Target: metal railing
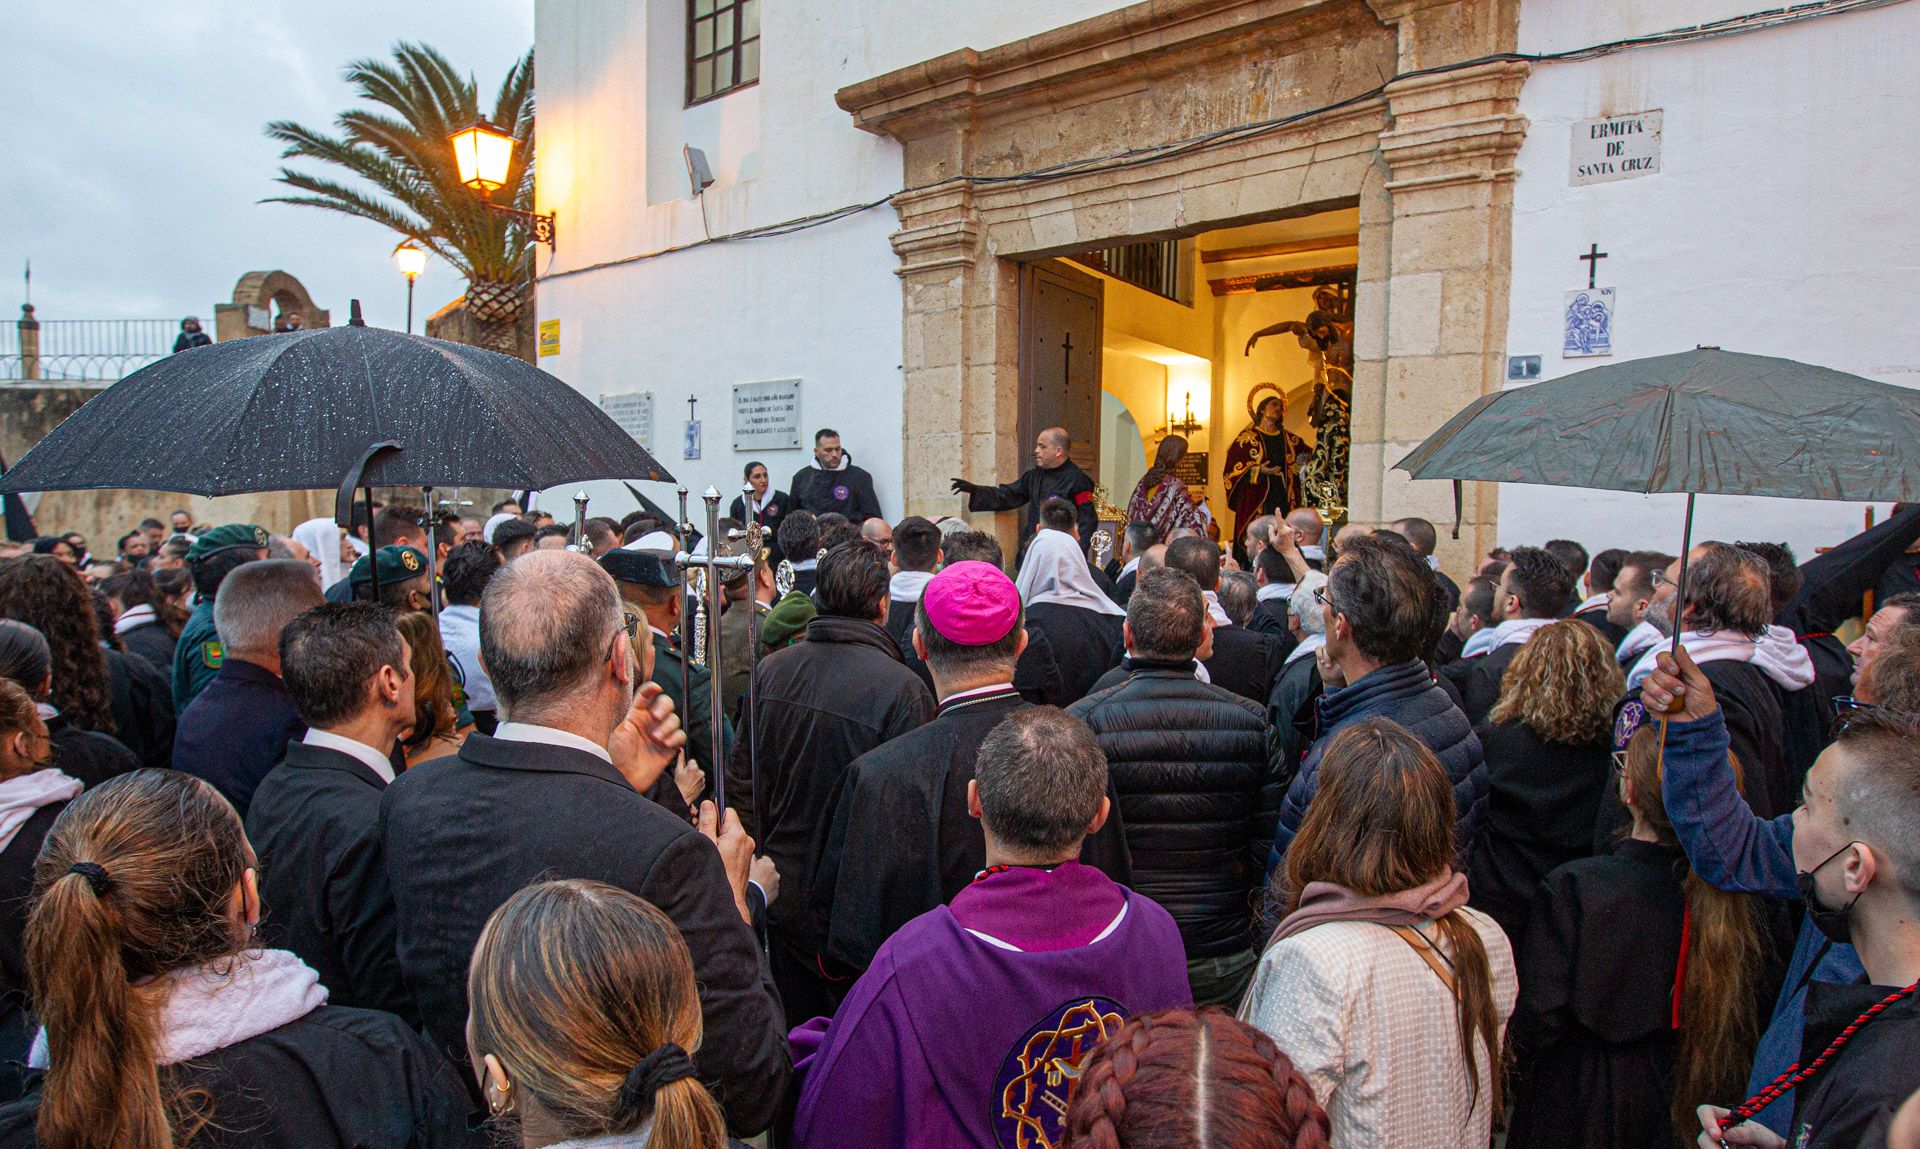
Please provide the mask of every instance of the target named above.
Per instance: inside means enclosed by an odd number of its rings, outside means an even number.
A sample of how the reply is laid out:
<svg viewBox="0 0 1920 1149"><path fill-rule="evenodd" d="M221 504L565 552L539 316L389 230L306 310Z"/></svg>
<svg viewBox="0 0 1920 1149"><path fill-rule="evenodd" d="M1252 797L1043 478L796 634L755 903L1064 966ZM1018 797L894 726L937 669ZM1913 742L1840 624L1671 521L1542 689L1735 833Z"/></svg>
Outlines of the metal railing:
<svg viewBox="0 0 1920 1149"><path fill-rule="evenodd" d="M76 320L35 320L29 316L14 324L0 324L0 381L114 381L169 354L179 331L178 319Z"/></svg>
<svg viewBox="0 0 1920 1149"><path fill-rule="evenodd" d="M1183 291L1182 249L1180 239L1127 244L1080 253L1070 258L1145 290L1177 302L1189 302Z"/></svg>

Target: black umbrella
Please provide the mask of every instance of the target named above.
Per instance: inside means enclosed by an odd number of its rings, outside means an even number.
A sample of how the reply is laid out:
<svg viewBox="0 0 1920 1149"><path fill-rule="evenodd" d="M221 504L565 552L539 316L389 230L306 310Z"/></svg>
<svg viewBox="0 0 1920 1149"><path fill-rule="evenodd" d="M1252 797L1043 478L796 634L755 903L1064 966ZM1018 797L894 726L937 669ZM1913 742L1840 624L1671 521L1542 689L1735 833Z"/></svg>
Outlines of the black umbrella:
<svg viewBox="0 0 1920 1149"><path fill-rule="evenodd" d="M565 383L519 359L475 347L364 326L356 300L349 325L220 342L164 358L107 388L40 441L0 479L0 492L119 488L179 491L211 496L266 491L367 486L542 488L591 479L672 479L662 466L596 405ZM397 447L368 455L372 448L388 442Z"/></svg>

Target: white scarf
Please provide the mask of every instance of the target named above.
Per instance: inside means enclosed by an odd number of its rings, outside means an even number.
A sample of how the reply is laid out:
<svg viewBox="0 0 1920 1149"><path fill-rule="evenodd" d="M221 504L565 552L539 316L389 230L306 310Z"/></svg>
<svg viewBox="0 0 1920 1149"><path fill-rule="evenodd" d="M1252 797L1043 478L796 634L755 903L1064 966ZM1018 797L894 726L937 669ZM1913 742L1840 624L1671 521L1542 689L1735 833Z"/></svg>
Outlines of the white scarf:
<svg viewBox="0 0 1920 1149"><path fill-rule="evenodd" d="M1630 630L1622 639L1616 650L1616 659L1623 664L1638 657L1651 647L1662 642L1665 637L1652 623L1643 620Z"/></svg>
<svg viewBox="0 0 1920 1149"><path fill-rule="evenodd" d="M1203 596L1207 605L1208 612L1216 628L1221 627L1230 627L1235 625L1230 617L1219 603L1217 591L1203 591Z"/></svg>
<svg viewBox="0 0 1920 1149"><path fill-rule="evenodd" d="M169 1065L192 1060L272 1031L310 1013L327 1002L328 990L319 984L318 975L295 955L286 950L263 949L225 957L199 967L173 971L163 976L169 984L155 1063ZM34 1039L27 1062L30 1068L47 1068L50 1064L46 1030L42 1028Z"/></svg>
<svg viewBox="0 0 1920 1149"><path fill-rule="evenodd" d="M1124 617L1126 612L1103 593L1093 581L1087 561L1070 534L1043 528L1034 535L1018 574L1016 585L1027 608L1049 603L1075 607L1111 616Z"/></svg>
<svg viewBox="0 0 1920 1149"><path fill-rule="evenodd" d="M323 588L332 586L348 573L341 560L340 529L332 518L314 518L301 523L294 530L292 537L302 543L320 562L320 576Z"/></svg>
<svg viewBox="0 0 1920 1149"><path fill-rule="evenodd" d="M1506 620L1495 626L1476 631L1465 643L1460 657L1464 659L1486 654L1501 646L1516 643L1523 644L1529 640L1535 631L1556 621L1552 618L1523 618Z"/></svg>
<svg viewBox="0 0 1920 1149"><path fill-rule="evenodd" d="M1318 544L1306 544L1298 547L1302 557L1309 562L1324 562L1326 557L1324 547Z"/></svg>
<svg viewBox="0 0 1920 1149"><path fill-rule="evenodd" d="M1140 563L1140 558L1136 556L1129 559L1122 568L1118 577L1123 578L1127 575L1136 571Z"/></svg>
<svg viewBox="0 0 1920 1149"><path fill-rule="evenodd" d="M889 596L891 600L908 603L916 603L920 600L927 584L934 577L932 572L903 570L895 572L889 579Z"/></svg>
<svg viewBox="0 0 1920 1149"><path fill-rule="evenodd" d="M1278 599L1283 600L1290 598L1294 590L1295 584L1291 583L1269 583L1258 588L1256 595L1257 601L1264 602Z"/></svg>
<svg viewBox="0 0 1920 1149"><path fill-rule="evenodd" d="M40 809L48 805L69 800L81 792L82 783L54 768L36 770L0 783L0 852L9 846L21 827Z"/></svg>
<svg viewBox="0 0 1920 1149"><path fill-rule="evenodd" d="M1302 657L1310 656L1325 645L1325 634L1308 634L1288 655L1283 665L1289 665Z"/></svg>
<svg viewBox="0 0 1920 1149"><path fill-rule="evenodd" d="M1814 682L1814 673L1810 657L1787 628L1770 625L1757 641L1733 632L1682 632L1681 643L1696 664L1717 661L1743 661L1759 666L1776 684L1789 691L1802 689ZM1671 649L1670 642L1662 641L1644 653L1628 674L1627 685L1631 689L1641 684L1657 666L1658 655Z"/></svg>
<svg viewBox="0 0 1920 1149"><path fill-rule="evenodd" d="M128 609L115 621L114 630L115 635L122 635L145 624L157 622L157 615L151 604L140 604Z"/></svg>
<svg viewBox="0 0 1920 1149"><path fill-rule="evenodd" d="M581 1139L575 1139L549 1144L545 1149L648 1149L653 1119L651 1115L636 1129L627 1133L598 1136Z"/></svg>
<svg viewBox="0 0 1920 1149"><path fill-rule="evenodd" d="M846 470L850 463L850 455L844 452L836 466L830 469L822 466L817 457L812 461L811 466L824 472L830 473Z"/></svg>
<svg viewBox="0 0 1920 1149"><path fill-rule="evenodd" d="M778 493L769 483L768 487L764 495L753 497L752 501L751 513L757 516L771 503Z"/></svg>
<svg viewBox="0 0 1920 1149"><path fill-rule="evenodd" d="M1574 613L1578 614L1597 607L1605 607L1609 601L1609 594L1605 592L1590 595L1581 602L1575 609Z"/></svg>

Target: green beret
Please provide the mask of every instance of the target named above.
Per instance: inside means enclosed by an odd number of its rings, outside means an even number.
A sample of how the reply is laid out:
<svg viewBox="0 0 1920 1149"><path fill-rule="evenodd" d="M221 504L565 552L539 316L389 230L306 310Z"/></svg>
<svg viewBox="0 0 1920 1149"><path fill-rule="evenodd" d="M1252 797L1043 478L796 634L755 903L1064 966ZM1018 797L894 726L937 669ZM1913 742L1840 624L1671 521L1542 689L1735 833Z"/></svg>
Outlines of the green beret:
<svg viewBox="0 0 1920 1149"><path fill-rule="evenodd" d="M268 532L262 527L252 524L227 524L212 529L202 534L191 546L186 556L187 561L194 562L232 549L264 549L268 544Z"/></svg>
<svg viewBox="0 0 1920 1149"><path fill-rule="evenodd" d="M601 556L598 562L616 582L649 587L666 588L678 585L671 557L661 552L628 548L617 548Z"/></svg>
<svg viewBox="0 0 1920 1149"><path fill-rule="evenodd" d="M771 608L762 623L761 640L766 646L777 649L788 645L802 635L817 612L815 605L809 596L796 589L790 591Z"/></svg>
<svg viewBox="0 0 1920 1149"><path fill-rule="evenodd" d="M377 561L379 579L382 585L395 585L422 577L427 574L427 563L424 553L409 546L388 545L369 556L363 556L356 561L349 573L349 585L372 584L371 557Z"/></svg>

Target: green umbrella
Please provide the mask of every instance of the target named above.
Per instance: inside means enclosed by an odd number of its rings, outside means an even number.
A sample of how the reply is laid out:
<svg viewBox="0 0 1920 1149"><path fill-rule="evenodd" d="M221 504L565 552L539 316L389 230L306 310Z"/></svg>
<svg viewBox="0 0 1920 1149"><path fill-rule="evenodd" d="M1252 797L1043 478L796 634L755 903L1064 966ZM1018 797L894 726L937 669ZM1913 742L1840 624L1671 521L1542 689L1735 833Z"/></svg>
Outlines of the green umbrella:
<svg viewBox="0 0 1920 1149"><path fill-rule="evenodd" d="M1688 352L1615 363L1545 382L1480 397L1395 465L1417 479L1475 480L1608 489L1643 493L1730 494L1860 502L1920 500L1920 392L1817 366L1705 347Z"/></svg>
<svg viewBox="0 0 1920 1149"><path fill-rule="evenodd" d="M1688 495L1679 576L1683 588L1697 494L1730 494L1841 501L1920 501L1920 391L1794 361L1701 347L1687 352L1615 363L1476 399L1394 466L1415 478L1454 480L1457 536L1462 480L1493 481Z"/></svg>

